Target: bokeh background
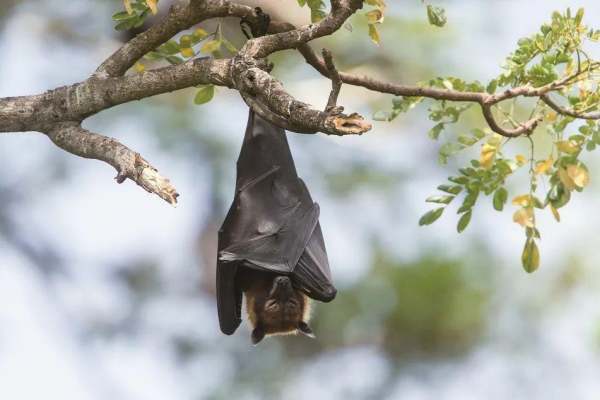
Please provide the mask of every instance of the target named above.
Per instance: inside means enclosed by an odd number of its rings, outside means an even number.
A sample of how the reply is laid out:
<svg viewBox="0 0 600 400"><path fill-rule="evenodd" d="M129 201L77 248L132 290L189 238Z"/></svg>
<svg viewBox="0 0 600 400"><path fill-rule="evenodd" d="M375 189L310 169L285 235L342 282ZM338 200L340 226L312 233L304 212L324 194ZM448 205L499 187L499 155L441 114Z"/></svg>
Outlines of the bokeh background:
<svg viewBox="0 0 600 400"><path fill-rule="evenodd" d="M414 399L597 399L600 394L600 278L596 250L600 244L598 202L600 164L589 154L592 184L563 210L560 225L548 215L540 216L542 267L533 276L523 272L519 261L525 234L511 219L511 207L497 214L486 197L482 200L467 231L458 236L452 207L434 226L419 228L417 218L429 208L424 199L473 153L461 155L446 166L437 164L438 143L426 138L429 127L425 106L391 123L375 122L373 131L361 137L334 138L323 135L288 135L299 172L321 206L321 222L339 295L333 303L315 306L313 325L318 340L296 337L271 338L252 348L245 327L229 338L219 332L214 295L216 233L232 198L237 157L247 116L247 108L236 93L220 87L213 102L200 107L192 104L193 90L185 90L106 110L85 122L89 129L115 137L140 152L176 184L182 196L176 209L128 182L116 186L112 169L103 163L77 158L59 150L40 133L0 134L0 399ZM520 37L533 33L554 11L585 6L587 23L600 27L600 3L596 0L468 0L440 2L450 19L444 30L428 25L421 1L387 1L389 8L382 30L382 47L372 45L361 18L352 19L352 32L345 29L312 45L332 49L339 68L412 84L442 74L486 81L500 73L500 65ZM110 16L122 6L120 1L0 0L0 96L28 95L85 79L125 38L114 31ZM330 85L291 51L272 56L277 76L296 97L320 107L326 103ZM392 98L345 86L339 103L366 115L388 106ZM300 24L308 19L307 10L283 1L259 2L276 15ZM476 111L440 140L482 124ZM228 38L241 44L236 21L224 21ZM511 197L527 190L524 175L511 181ZM514 140L515 153L526 148Z"/></svg>

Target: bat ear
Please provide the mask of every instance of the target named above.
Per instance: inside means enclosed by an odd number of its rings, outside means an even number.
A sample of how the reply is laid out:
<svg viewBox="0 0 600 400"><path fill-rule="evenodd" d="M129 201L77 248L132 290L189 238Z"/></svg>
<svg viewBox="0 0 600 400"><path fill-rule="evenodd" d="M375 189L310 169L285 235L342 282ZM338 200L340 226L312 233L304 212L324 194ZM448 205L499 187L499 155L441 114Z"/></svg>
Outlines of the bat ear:
<svg viewBox="0 0 600 400"><path fill-rule="evenodd" d="M259 325L252 330L251 338L252 344L256 345L265 338L265 331L263 327Z"/></svg>
<svg viewBox="0 0 600 400"><path fill-rule="evenodd" d="M300 333L313 339L316 338L312 330L305 321L301 321L298 326L298 330Z"/></svg>

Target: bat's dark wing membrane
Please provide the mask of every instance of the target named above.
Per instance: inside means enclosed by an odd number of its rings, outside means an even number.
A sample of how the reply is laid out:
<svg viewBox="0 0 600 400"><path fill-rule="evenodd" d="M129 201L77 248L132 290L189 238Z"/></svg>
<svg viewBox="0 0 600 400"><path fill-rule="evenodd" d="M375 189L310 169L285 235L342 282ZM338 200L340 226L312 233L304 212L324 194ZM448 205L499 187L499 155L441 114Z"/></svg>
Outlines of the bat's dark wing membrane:
<svg viewBox="0 0 600 400"><path fill-rule="evenodd" d="M217 295L220 325L223 332L229 335L235 331L241 322L241 290L235 279L239 268L254 268L291 276L294 283L311 297L323 301L329 301L335 296L321 230L318 223L319 207L312 200L306 187L297 175L284 130L259 117L251 111L242 148L237 165L236 195L219 233L219 252L217 264Z"/></svg>

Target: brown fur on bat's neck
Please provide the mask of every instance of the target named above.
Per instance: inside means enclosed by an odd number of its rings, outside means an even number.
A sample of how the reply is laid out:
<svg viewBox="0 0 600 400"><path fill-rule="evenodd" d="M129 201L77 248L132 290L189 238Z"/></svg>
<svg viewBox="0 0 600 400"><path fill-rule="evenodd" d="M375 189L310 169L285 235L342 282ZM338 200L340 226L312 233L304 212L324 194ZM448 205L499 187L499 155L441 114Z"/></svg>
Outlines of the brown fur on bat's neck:
<svg viewBox="0 0 600 400"><path fill-rule="evenodd" d="M289 278L271 273L249 269L245 269L239 276L241 287L246 299L246 307L248 318L252 328L252 340L255 344L261 341L265 336L301 333L313 337L312 332L308 325L310 310L310 299L298 289L292 287Z"/></svg>

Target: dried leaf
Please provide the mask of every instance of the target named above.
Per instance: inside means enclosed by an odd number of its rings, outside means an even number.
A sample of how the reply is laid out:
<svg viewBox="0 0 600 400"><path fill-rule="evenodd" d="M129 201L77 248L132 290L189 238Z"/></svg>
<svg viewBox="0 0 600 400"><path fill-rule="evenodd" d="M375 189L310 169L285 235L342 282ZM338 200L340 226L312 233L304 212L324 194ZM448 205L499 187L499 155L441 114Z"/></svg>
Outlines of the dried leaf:
<svg viewBox="0 0 600 400"><path fill-rule="evenodd" d="M487 143L482 146L482 148L480 156L480 164L483 168L488 169L493 165L497 149L496 147Z"/></svg>
<svg viewBox="0 0 600 400"><path fill-rule="evenodd" d="M583 188L588 185L589 181L589 175L586 169L579 165L569 165L567 168L567 174L573 183L579 188Z"/></svg>
<svg viewBox="0 0 600 400"><path fill-rule="evenodd" d="M534 170L535 174L544 174L548 173L551 169L554 163L554 161L552 157L551 157L547 159L548 160L538 162Z"/></svg>
<svg viewBox="0 0 600 400"><path fill-rule="evenodd" d="M532 207L526 207L518 209L513 216L513 221L518 224L525 228L526 227L532 228L535 226L534 221L534 215Z"/></svg>
<svg viewBox="0 0 600 400"><path fill-rule="evenodd" d="M368 32L369 36L373 42L374 43L377 45L380 45L380 36L378 31L375 25L373 24L369 24L369 30Z"/></svg>
<svg viewBox="0 0 600 400"><path fill-rule="evenodd" d="M558 175L560 180L563 185L567 190L572 191L576 189L578 187L570 176L565 168L560 168L558 172Z"/></svg>
<svg viewBox="0 0 600 400"><path fill-rule="evenodd" d="M131 4L131 0L123 0L124 6L128 14L133 14L133 12L134 12Z"/></svg>
<svg viewBox="0 0 600 400"><path fill-rule="evenodd" d="M157 8L157 0L146 0L146 3L147 5L150 9L152 13L152 14L156 15L158 11Z"/></svg>

